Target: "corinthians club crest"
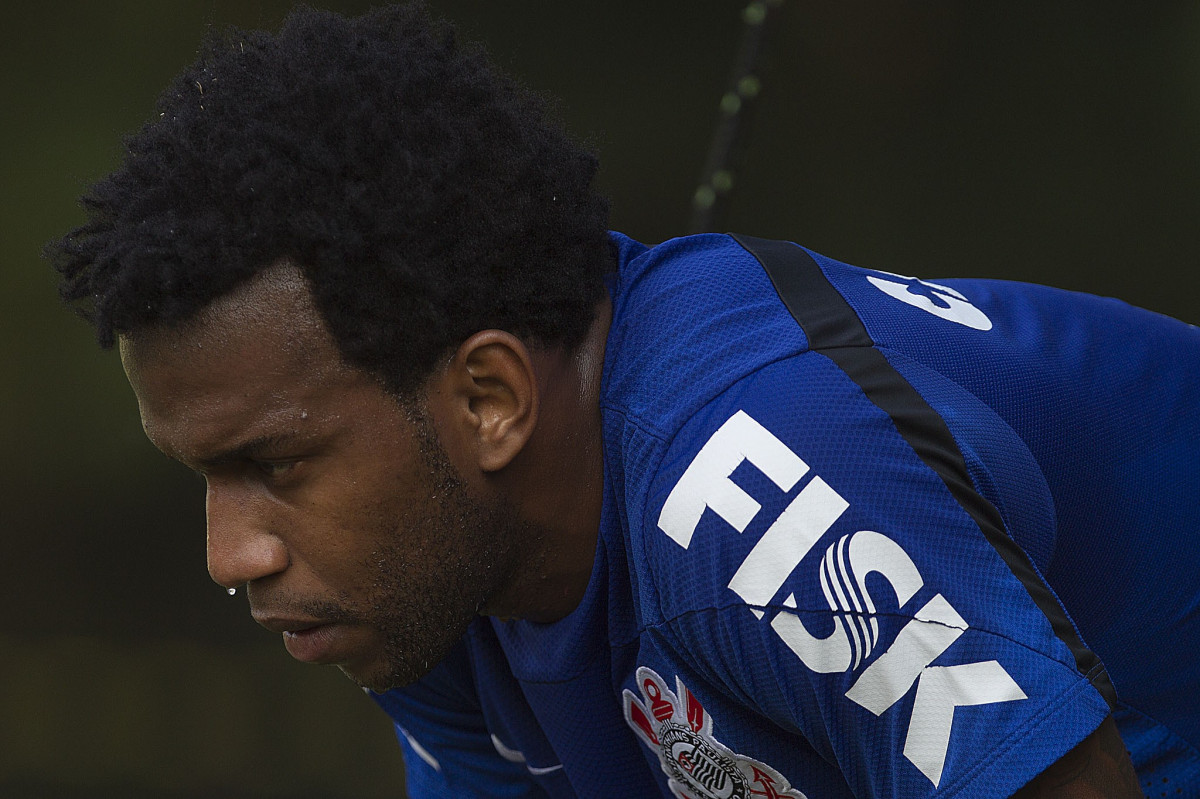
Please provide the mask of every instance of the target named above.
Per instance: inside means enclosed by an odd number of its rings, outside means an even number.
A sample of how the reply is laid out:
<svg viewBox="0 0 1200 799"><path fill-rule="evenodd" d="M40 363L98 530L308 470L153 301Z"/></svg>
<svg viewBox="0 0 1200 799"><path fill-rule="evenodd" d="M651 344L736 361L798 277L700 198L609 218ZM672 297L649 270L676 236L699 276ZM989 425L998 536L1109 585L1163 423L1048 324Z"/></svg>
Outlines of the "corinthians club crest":
<svg viewBox="0 0 1200 799"><path fill-rule="evenodd" d="M781 774L766 764L735 753L712 736L713 720L677 676L677 693L670 691L660 676L650 668L639 667L636 675L641 697L626 689L624 693L624 709L627 722L642 741L657 753L673 794L680 799L807 799L804 794L792 788Z"/></svg>

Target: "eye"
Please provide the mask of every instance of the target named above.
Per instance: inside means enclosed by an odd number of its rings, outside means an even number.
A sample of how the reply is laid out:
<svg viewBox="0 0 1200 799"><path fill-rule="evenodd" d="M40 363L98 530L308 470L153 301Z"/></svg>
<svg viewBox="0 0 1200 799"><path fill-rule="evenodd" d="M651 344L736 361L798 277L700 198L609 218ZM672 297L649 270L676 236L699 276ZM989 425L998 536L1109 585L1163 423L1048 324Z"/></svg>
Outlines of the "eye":
<svg viewBox="0 0 1200 799"><path fill-rule="evenodd" d="M290 460L254 460L254 466L265 476L271 478L277 478L284 477L296 467L298 462Z"/></svg>

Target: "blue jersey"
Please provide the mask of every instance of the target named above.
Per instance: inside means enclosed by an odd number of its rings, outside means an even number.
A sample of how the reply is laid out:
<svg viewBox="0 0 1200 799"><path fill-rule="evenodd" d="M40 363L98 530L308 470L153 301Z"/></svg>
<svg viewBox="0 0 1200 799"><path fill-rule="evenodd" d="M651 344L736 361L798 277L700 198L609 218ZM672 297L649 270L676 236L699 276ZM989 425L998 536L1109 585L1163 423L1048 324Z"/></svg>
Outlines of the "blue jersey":
<svg viewBox="0 0 1200 799"><path fill-rule="evenodd" d="M1147 791L1200 795L1200 330L1116 301L1023 284L976 280L927 281L841 264L790 244L720 236L687 237L649 249L618 235L620 270L610 288L614 306L602 389L605 453L604 507L594 569L585 598L573 613L552 625L478 618L450 656L417 684L374 697L397 723L412 796L678 797L993 797L1010 795L1114 715Z"/></svg>

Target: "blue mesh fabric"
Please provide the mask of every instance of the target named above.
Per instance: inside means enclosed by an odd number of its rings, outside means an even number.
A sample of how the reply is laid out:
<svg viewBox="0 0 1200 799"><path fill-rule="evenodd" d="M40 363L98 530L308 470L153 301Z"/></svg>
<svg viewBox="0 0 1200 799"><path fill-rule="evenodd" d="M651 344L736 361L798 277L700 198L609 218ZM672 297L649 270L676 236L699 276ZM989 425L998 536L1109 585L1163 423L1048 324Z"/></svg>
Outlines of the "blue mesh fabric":
<svg viewBox="0 0 1200 799"><path fill-rule="evenodd" d="M693 748L683 761L712 787L738 770L747 793L819 796L1007 796L1095 728L1109 710L1017 580L937 476L917 457L890 419L825 355L812 351L758 263L727 236L675 239L651 249L615 235L622 256L604 373L605 503L597 559L587 595L577 610L555 625L478 620L460 651L419 684L378 698L398 723L419 796L462 795L707 796L660 759L668 749L635 732L638 706L661 711ZM1194 654L1200 650L1200 507L1193 488L1200 473L1200 334L1193 328L1107 300L1031 286L987 281L935 281L941 288L816 257L828 279L851 305L888 361L944 420L956 440L975 488L998 509L1010 536L1026 550L1112 676L1123 702L1116 718L1146 784L1200 796L1200 679ZM659 514L693 459L717 429L738 412L749 414L805 463L805 475L784 490L748 459L733 468L728 483L758 504L741 533L710 507L703 511L686 548L659 528ZM847 507L769 594L750 605L729 587L732 577L781 513L819 478ZM877 713L847 695L913 625L954 631L952 640ZM944 676L994 662L1024 695L955 706L945 745L920 714ZM903 602L892 580L846 554L864 532L890 540L920 575L920 586ZM816 640L845 635L854 658L823 671L802 662L771 625L797 619ZM987 316L988 330L946 317L963 303ZM916 769L912 753L943 748L943 769ZM941 600L961 621L920 620ZM842 590L874 609L846 610L831 592ZM441 773L427 766L409 737L439 761ZM908 288L884 292L868 276Z"/></svg>
<svg viewBox="0 0 1200 799"><path fill-rule="evenodd" d="M874 340L978 398L1023 441L1048 485L1057 522L1052 559L1042 570L1089 644L1106 664L1120 696L1200 748L1199 682L1194 670L1181 663L1183 653L1200 651L1200 558L1180 556L1200 546L1200 506L1194 489L1200 473L1200 330L1114 300L1024 284L971 280L931 281L955 289L988 314L994 329L980 332L945 322L881 293L864 278L869 272L820 258L825 272L861 315ZM946 392L913 368L904 373L917 388L935 397Z"/></svg>

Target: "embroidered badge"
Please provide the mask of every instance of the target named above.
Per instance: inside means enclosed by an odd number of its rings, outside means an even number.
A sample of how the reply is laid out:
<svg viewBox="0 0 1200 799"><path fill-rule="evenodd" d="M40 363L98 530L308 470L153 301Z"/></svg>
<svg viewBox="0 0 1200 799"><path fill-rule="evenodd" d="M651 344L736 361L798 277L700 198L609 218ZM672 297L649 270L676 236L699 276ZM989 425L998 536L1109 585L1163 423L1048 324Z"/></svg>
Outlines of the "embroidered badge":
<svg viewBox="0 0 1200 799"><path fill-rule="evenodd" d="M641 740L657 754L673 794L680 799L750 799L755 796L770 799L807 799L803 793L792 788L780 773L766 764L734 752L715 739L712 733L713 719L677 676L675 693L669 690L660 676L650 668L639 666L636 677L641 697L626 689L624 693L624 711L627 722Z"/></svg>

